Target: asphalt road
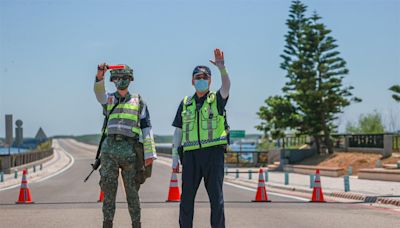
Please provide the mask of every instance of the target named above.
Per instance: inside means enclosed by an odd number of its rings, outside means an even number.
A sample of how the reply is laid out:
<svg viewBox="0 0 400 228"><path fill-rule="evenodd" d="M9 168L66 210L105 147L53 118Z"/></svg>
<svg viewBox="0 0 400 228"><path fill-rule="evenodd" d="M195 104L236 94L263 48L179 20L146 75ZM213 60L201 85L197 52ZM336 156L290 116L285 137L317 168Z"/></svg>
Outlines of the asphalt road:
<svg viewBox="0 0 400 228"><path fill-rule="evenodd" d="M101 209L101 204L96 202L99 196L99 176L97 171L86 184L82 181L90 170L90 164L94 156L94 150L69 140L59 140L60 146L74 157L75 162L71 168L60 174L42 182L29 184L35 205L14 205L19 193L17 188L4 191L0 191L0 227L101 227L102 216ZM288 195L270 194L271 203L250 203L256 192L229 184L224 184L226 223L227 227L319 227L400 227L400 213L387 209L379 209L360 204L338 203L312 204ZM179 203L166 203L170 174L170 167L161 162L157 162L154 166L152 178L143 185L140 191L143 227L178 227ZM210 211L208 202L208 198L203 186L201 184L196 201L194 227L210 227L209 222ZM119 190L117 198L118 202L115 219L115 227L130 227L130 221L124 192L120 181Z"/></svg>

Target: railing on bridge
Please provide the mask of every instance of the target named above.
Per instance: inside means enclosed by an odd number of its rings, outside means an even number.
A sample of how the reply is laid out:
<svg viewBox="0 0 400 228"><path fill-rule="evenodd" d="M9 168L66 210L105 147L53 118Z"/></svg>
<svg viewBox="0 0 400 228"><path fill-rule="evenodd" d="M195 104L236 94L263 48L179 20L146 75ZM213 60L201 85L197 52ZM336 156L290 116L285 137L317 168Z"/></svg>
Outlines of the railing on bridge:
<svg viewBox="0 0 400 228"><path fill-rule="evenodd" d="M284 148L293 149L298 148L306 144L309 144L310 142L311 141L309 136L303 135L289 135L282 139L277 140L276 147L280 148Z"/></svg>
<svg viewBox="0 0 400 228"><path fill-rule="evenodd" d="M47 158L51 158L49 157L53 155L52 141L50 140L38 145L36 149L33 151L29 151L17 154L5 155L1 155L0 158L0 171L4 172L5 173L9 173L12 168L21 166L25 167L25 165L31 165L30 163L34 164L34 162Z"/></svg>
<svg viewBox="0 0 400 228"><path fill-rule="evenodd" d="M40 160L41 160L52 155L53 155L53 148L41 151L35 151L18 154L16 154L10 155L11 163L11 168L23 165Z"/></svg>
<svg viewBox="0 0 400 228"><path fill-rule="evenodd" d="M384 146L384 135L382 134L361 134L359 135L350 135L349 140L349 147L358 148L383 148Z"/></svg>
<svg viewBox="0 0 400 228"><path fill-rule="evenodd" d="M266 166L268 163L268 152L265 151L261 152L256 151L252 152L246 152L240 151L238 152L234 151L230 151L225 153L225 163L228 164L236 164L236 166L257 165L261 166L264 165Z"/></svg>

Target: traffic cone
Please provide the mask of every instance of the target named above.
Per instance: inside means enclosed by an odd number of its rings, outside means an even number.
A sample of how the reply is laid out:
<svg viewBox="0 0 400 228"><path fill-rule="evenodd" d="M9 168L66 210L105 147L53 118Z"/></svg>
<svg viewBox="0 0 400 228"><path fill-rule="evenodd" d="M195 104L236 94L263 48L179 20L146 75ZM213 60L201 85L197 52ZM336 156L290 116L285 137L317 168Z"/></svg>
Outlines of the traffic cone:
<svg viewBox="0 0 400 228"><path fill-rule="evenodd" d="M167 198L166 202L179 202L180 200L180 192L178 184L177 176L176 172L173 171L171 177L169 191L168 196L168 200Z"/></svg>
<svg viewBox="0 0 400 228"><path fill-rule="evenodd" d="M263 174L264 172L262 168L259 171L259 178L257 192L255 198L256 199L251 201L253 202L271 202L268 198L265 185L264 176Z"/></svg>
<svg viewBox="0 0 400 228"><path fill-rule="evenodd" d="M100 191L99 200L96 202L103 202L104 200L104 192L102 191Z"/></svg>
<svg viewBox="0 0 400 228"><path fill-rule="evenodd" d="M320 170L318 169L317 168L314 183L312 198L313 199L309 202L326 202L323 197L322 186L321 188L320 174Z"/></svg>
<svg viewBox="0 0 400 228"><path fill-rule="evenodd" d="M23 172L21 184L19 197L17 202L15 203L18 204L27 204L34 203L31 198L30 190L28 186L27 177L26 179L27 171L28 170L23 170Z"/></svg>

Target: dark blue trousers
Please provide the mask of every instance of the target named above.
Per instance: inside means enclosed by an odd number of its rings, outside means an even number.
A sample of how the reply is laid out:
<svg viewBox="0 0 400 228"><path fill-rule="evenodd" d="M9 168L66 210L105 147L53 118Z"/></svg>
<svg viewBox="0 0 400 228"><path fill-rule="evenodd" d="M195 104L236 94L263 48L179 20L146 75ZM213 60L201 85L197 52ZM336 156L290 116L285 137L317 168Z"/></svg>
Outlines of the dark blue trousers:
<svg viewBox="0 0 400 228"><path fill-rule="evenodd" d="M182 176L182 190L180 206L179 223L181 228L192 228L193 226L194 205L196 194L202 178L204 178L204 183L208 194L211 207L211 216L210 220L212 228L224 228L225 226L224 204L223 193L224 165L224 153L225 149L221 146L213 146L215 147L204 148L196 150L184 152Z"/></svg>

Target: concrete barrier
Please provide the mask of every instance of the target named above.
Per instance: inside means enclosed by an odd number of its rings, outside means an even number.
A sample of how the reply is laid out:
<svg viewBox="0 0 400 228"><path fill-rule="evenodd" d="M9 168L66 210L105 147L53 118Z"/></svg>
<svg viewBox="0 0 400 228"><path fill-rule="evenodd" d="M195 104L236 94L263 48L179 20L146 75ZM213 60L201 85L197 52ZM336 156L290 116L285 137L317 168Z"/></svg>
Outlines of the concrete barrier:
<svg viewBox="0 0 400 228"><path fill-rule="evenodd" d="M39 164L51 159L53 156L53 148L41 151L34 151L26 152L19 154L14 154L10 155L0 156L0 158L2 165L1 169L5 174L9 174L15 170L21 170L23 169L32 167L34 165Z"/></svg>
<svg viewBox="0 0 400 228"><path fill-rule="evenodd" d="M358 173L358 178L361 179L377 180L390 181L396 181L400 182L400 170L390 170L379 168L380 169L377 168L373 169L360 169Z"/></svg>

